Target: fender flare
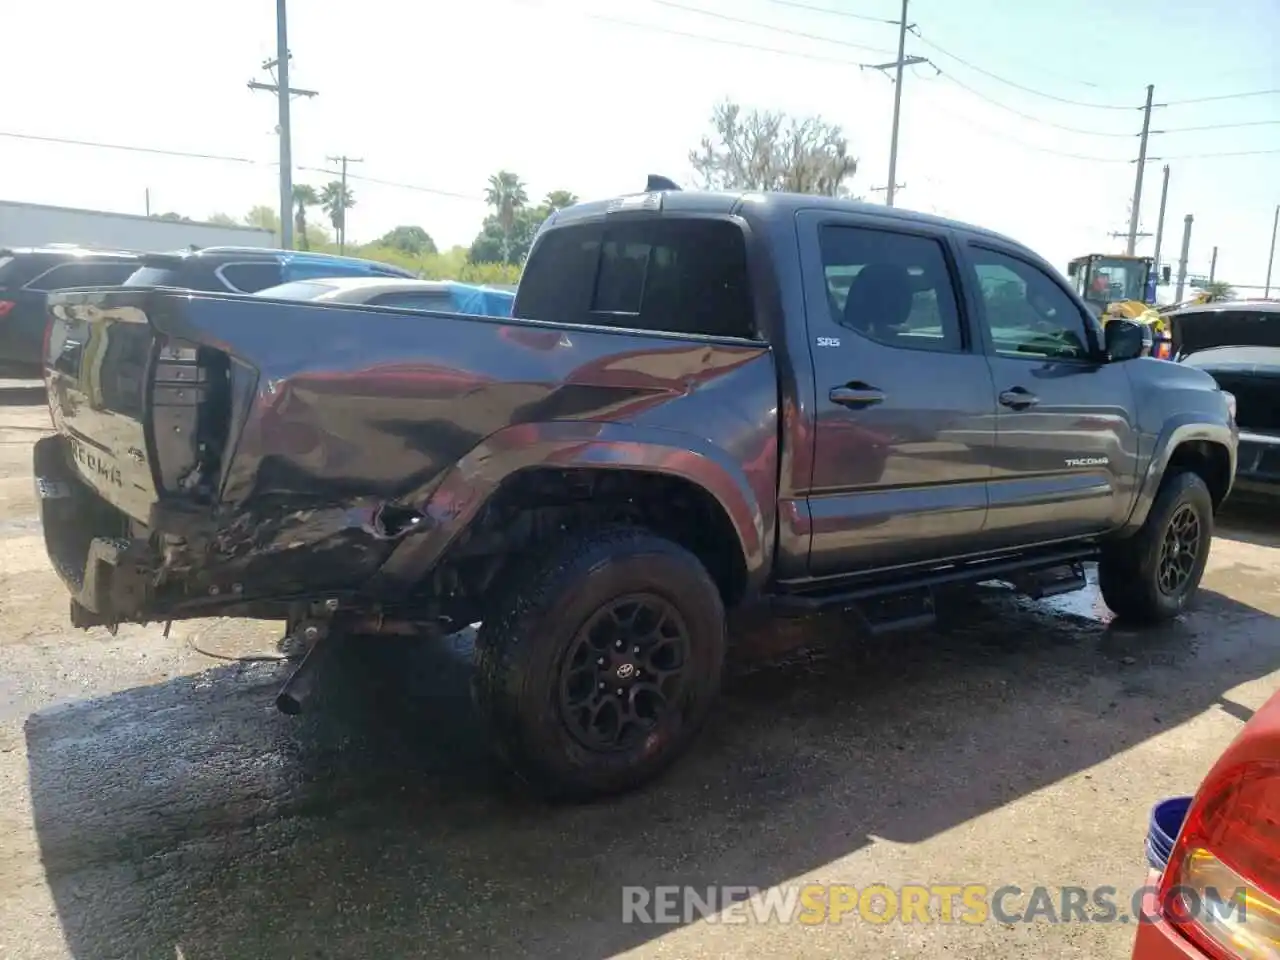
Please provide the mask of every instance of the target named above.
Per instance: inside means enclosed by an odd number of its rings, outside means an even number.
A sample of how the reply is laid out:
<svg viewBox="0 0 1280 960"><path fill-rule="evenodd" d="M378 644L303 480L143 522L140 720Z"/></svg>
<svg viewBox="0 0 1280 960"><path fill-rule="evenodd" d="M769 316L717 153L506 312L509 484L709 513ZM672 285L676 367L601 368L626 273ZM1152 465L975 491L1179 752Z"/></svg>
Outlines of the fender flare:
<svg viewBox="0 0 1280 960"><path fill-rule="evenodd" d="M1206 422L1201 413L1187 413L1169 419L1164 425L1155 442L1153 453L1144 475L1141 479L1133 507L1124 528L1126 535L1137 531L1144 523L1162 482L1174 453L1181 444L1197 441L1205 441L1224 448L1229 458L1229 474L1228 495L1235 476L1237 451L1236 432L1229 423Z"/></svg>
<svg viewBox="0 0 1280 960"><path fill-rule="evenodd" d="M380 595L402 596L416 587L504 482L521 471L540 468L566 469L585 468L654 472L685 479L710 494L723 510L735 532L746 570L748 592L758 588L767 576L774 513L752 487L742 465L724 451L703 438L671 430L622 424L584 421L555 421L512 425L491 434L429 486L396 501L420 511L426 520L395 547L371 586Z"/></svg>

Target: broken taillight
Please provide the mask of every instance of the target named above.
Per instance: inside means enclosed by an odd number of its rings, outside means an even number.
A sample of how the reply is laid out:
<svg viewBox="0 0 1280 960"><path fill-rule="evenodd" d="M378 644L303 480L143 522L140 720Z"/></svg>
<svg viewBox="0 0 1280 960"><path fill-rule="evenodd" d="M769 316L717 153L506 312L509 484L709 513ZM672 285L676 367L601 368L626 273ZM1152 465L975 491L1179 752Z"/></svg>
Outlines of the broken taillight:
<svg viewBox="0 0 1280 960"><path fill-rule="evenodd" d="M1161 882L1160 901L1165 918L1214 960L1280 960L1280 761L1266 760L1235 765L1205 782L1188 813Z"/></svg>

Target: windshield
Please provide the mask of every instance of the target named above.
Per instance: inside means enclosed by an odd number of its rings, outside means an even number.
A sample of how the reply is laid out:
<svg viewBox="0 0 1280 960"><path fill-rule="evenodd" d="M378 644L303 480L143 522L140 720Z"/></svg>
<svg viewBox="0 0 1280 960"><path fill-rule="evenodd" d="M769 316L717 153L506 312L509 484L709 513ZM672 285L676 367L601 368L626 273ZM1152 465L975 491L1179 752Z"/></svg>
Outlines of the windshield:
<svg viewBox="0 0 1280 960"><path fill-rule="evenodd" d="M266 288L255 293L256 296L276 299L299 300L309 300L318 299L327 293L337 289L335 286L314 281L296 281Z"/></svg>
<svg viewBox="0 0 1280 960"><path fill-rule="evenodd" d="M1147 265L1142 260L1110 259L1099 259L1091 265L1084 294L1086 299L1097 302L1143 301L1146 293Z"/></svg>

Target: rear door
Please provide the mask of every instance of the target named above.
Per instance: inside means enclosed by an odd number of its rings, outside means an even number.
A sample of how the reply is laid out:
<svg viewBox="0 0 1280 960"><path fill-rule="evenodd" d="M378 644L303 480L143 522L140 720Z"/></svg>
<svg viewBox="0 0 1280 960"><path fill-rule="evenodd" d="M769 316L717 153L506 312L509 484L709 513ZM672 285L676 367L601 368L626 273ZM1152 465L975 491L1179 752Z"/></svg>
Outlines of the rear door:
<svg viewBox="0 0 1280 960"><path fill-rule="evenodd" d="M957 269L943 229L886 222L882 225L836 213L806 211L798 217L808 328L816 383L814 467L810 503L812 522L810 573L816 577L971 553L986 516L990 461L995 440L994 389L988 362L970 335L957 289Z"/></svg>
<svg viewBox="0 0 1280 960"><path fill-rule="evenodd" d="M968 289L989 355L998 404L996 449L986 533L993 546L1012 546L1103 532L1121 521L1129 506L1137 473L1137 434L1132 387L1124 364L1107 364L1101 357L1101 329L1060 280L1014 246L985 241L968 240L963 246Z"/></svg>

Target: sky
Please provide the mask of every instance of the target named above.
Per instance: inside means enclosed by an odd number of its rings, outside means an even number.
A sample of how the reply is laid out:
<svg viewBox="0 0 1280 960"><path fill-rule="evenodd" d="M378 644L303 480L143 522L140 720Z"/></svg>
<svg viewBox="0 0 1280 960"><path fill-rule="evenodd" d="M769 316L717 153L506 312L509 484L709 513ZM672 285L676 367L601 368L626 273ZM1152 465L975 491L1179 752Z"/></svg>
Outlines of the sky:
<svg viewBox="0 0 1280 960"><path fill-rule="evenodd" d="M290 85L320 92L292 103L295 182L325 183L331 155L360 157L350 168L357 206L348 213L349 240L366 242L399 224L421 224L442 247L470 243L480 227L486 178L500 168L517 172L534 200L557 188L591 199L640 190L650 172L696 187L688 161L718 101L821 118L842 127L860 164L851 188L879 203L887 176L894 85L889 75L862 66L896 58L899 0L388 0L289 0ZM1156 86L1151 135L1140 229L1156 232L1163 164L1171 167L1162 260L1176 260L1186 214L1194 215L1189 271L1206 274L1216 244L1217 278L1241 285L1263 284L1280 177L1280 2L1263 0L1211 5L1205 0L1082 0L1076 3L1015 4L1002 0L910 0L906 52L931 61L905 70L896 205L980 224L1023 241L1063 269L1073 255L1122 251L1133 189L1146 85ZM45 0L5 6L7 92L0 100L0 198L135 213L175 211L196 218L278 203L274 97L245 87L275 53L275 0L113 0ZM45 137L227 157L203 159L23 139ZM1155 239L1145 238L1137 252L1152 254Z"/></svg>

